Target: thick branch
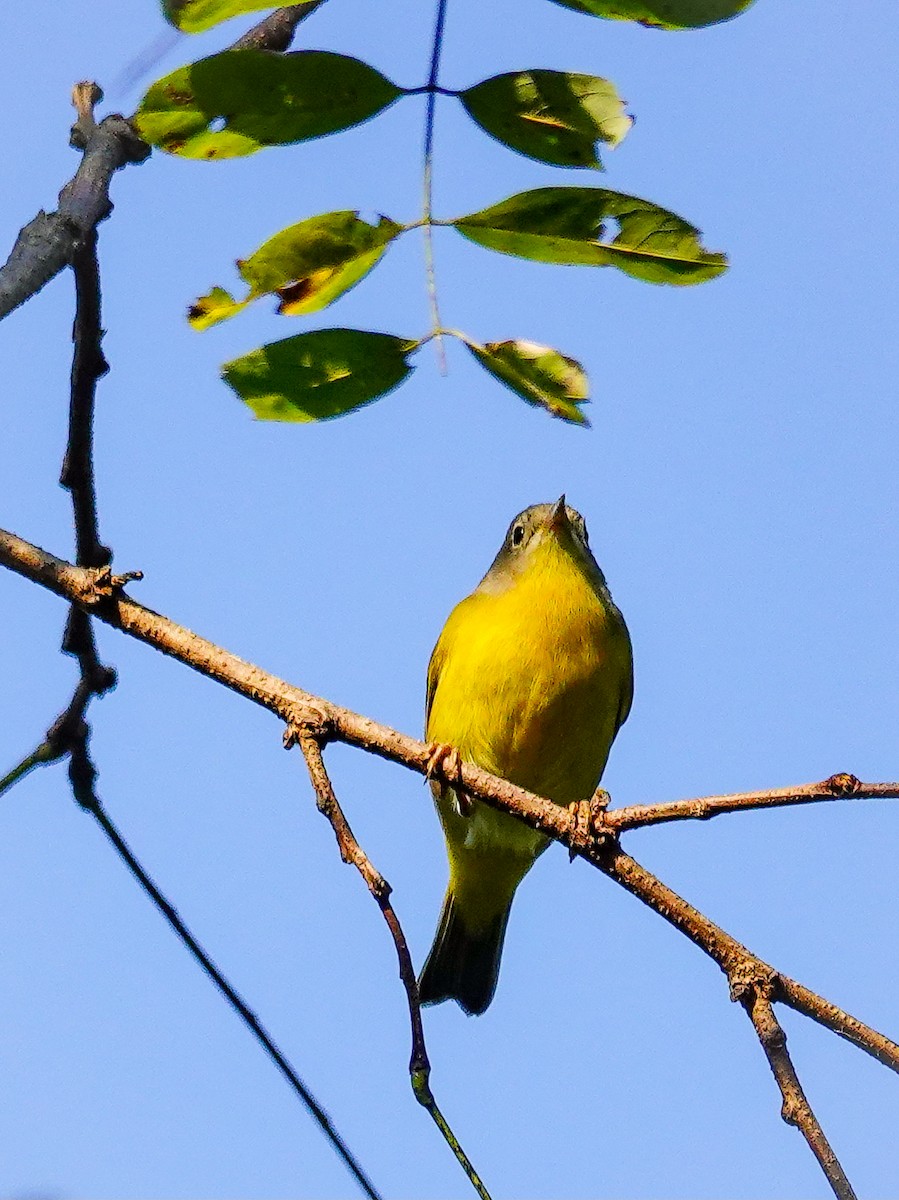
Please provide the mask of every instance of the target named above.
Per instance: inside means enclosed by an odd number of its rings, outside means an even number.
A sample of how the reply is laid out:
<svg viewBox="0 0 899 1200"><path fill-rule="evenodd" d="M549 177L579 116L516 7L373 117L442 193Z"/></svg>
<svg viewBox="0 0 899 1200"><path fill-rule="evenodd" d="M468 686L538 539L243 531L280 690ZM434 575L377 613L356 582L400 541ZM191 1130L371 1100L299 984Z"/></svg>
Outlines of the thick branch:
<svg viewBox="0 0 899 1200"><path fill-rule="evenodd" d="M779 1088L783 1099L781 1114L785 1123L796 1126L804 1136L832 1188L837 1200L856 1200L856 1195L825 1135L805 1095L787 1048L786 1034L775 1016L771 1002L762 990L753 990L752 994L744 998L743 1004L752 1022Z"/></svg>
<svg viewBox="0 0 899 1200"><path fill-rule="evenodd" d="M232 49L264 49L274 51L286 51L291 44L297 25L321 6L324 0L304 0L300 3L280 8L253 27L233 44Z"/></svg>
<svg viewBox="0 0 899 1200"><path fill-rule="evenodd" d="M491 1200L487 1190L438 1107L430 1087L430 1067L425 1044L417 982L405 935L390 901L391 887L375 868L357 841L338 801L322 757L319 741L308 729L288 730L284 745L299 744L305 758L311 781L316 794L319 811L329 820L336 837L342 860L356 867L382 912L396 949L400 975L406 994L412 1033L412 1049L409 1067L410 1080L416 1099L429 1113L482 1200Z"/></svg>
<svg viewBox="0 0 899 1200"><path fill-rule="evenodd" d="M286 683L120 593L121 579L112 576L108 568L97 570L76 568L11 533L0 530L0 563L84 608L101 620L150 645L272 711L291 727L306 727L318 737L340 740L425 774L431 753L425 744ZM772 980L773 997L815 1020L899 1072L899 1046L802 985L782 975L726 933L620 849L614 838L592 837L579 831L567 810L465 762L461 766L461 785L467 793L515 816L566 845L639 898L708 954L728 976L734 998L739 998L748 983L760 978Z"/></svg>
<svg viewBox="0 0 899 1200"><path fill-rule="evenodd" d="M59 209L49 214L42 211L21 230L7 261L0 269L0 320L25 302L71 262L79 249L112 209L109 190L113 173L125 165L144 161L150 153L150 147L140 139L126 119L116 114L108 116L99 124L94 123L90 105L101 95L96 85L79 84L76 88L76 105L85 93L79 89L93 88L88 105L79 105L79 117L72 131L72 143L83 150L83 157L74 177L59 193Z"/></svg>
<svg viewBox="0 0 899 1200"><path fill-rule="evenodd" d="M618 833L644 826L689 819L705 820L726 813L849 799L899 799L899 782L879 783L863 783L851 774L839 773L823 781L782 789L695 798L651 805L633 805L606 812L603 824L610 832Z"/></svg>

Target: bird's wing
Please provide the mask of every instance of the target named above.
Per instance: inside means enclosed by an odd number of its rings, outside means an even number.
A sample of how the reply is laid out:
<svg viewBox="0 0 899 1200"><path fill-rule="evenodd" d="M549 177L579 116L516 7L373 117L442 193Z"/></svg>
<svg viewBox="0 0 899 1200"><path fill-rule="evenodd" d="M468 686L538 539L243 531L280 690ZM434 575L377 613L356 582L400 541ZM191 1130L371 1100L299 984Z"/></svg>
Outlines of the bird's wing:
<svg viewBox="0 0 899 1200"><path fill-rule="evenodd" d="M621 692L616 725L616 733L627 719L630 712L633 698L634 688L633 660L630 637L622 618L621 622L627 645L627 669Z"/></svg>
<svg viewBox="0 0 899 1200"><path fill-rule="evenodd" d="M426 727L430 716L434 698L443 668L453 648L460 628L472 604L477 602L474 593L461 601L449 615L432 653L428 667L425 718Z"/></svg>
<svg viewBox="0 0 899 1200"><path fill-rule="evenodd" d="M426 705L425 712L425 728L427 726L442 667L446 658L447 646L446 628L445 626L430 657L427 675Z"/></svg>

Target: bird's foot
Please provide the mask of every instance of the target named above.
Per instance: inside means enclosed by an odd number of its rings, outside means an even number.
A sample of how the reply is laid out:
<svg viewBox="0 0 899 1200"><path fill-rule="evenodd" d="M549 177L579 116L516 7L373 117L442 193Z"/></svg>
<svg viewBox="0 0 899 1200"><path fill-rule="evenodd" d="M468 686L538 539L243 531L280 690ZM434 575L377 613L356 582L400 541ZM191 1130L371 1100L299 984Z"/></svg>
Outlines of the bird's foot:
<svg viewBox="0 0 899 1200"><path fill-rule="evenodd" d="M603 789L597 788L590 800L577 801L567 805L571 820L571 836L569 846L569 861L573 861L579 848L588 848L593 846L597 840L603 837L603 818L611 799L609 793Z"/></svg>
<svg viewBox="0 0 899 1200"><path fill-rule="evenodd" d="M429 755L426 766L425 781L433 780L439 771L449 787L453 790L456 806L461 816L469 816L472 806L472 800L462 791L462 760L458 750L449 744L436 742L430 742L428 746Z"/></svg>

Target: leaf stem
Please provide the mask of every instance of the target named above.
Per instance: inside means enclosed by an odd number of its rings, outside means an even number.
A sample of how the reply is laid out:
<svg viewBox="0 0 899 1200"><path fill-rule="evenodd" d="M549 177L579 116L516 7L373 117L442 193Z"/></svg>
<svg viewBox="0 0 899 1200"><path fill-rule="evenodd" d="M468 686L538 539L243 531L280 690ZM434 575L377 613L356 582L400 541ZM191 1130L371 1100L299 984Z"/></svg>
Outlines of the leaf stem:
<svg viewBox="0 0 899 1200"><path fill-rule="evenodd" d="M422 220L426 281L432 328L436 338L440 368L444 375L447 370L445 351L440 333L441 327L434 260L432 226L433 174L433 151L436 98L438 91L438 76L443 43L446 14L448 0L438 0L432 47L429 77L425 90L427 94L423 153L423 189Z"/></svg>

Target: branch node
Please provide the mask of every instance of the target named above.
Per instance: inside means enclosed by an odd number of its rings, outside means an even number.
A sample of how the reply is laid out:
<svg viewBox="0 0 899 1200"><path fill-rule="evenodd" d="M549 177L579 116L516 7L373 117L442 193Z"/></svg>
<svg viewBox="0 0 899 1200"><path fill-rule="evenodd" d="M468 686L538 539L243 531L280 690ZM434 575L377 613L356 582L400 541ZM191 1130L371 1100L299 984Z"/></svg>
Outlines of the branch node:
<svg viewBox="0 0 899 1200"><path fill-rule="evenodd" d="M110 564L90 569L90 577L77 581L77 603L89 607L98 607L121 592L127 583L143 579L143 572L133 571L113 575Z"/></svg>
<svg viewBox="0 0 899 1200"><path fill-rule="evenodd" d="M781 1116L783 1121L787 1124L796 1127L801 1127L801 1119L802 1109L794 1097L791 1095L784 1098L781 1109Z"/></svg>
<svg viewBox="0 0 899 1200"><path fill-rule="evenodd" d="M768 1001L774 998L778 976L775 970L757 959L750 957L741 957L729 963L722 963L728 979L730 998L733 1002L751 1003L753 997L760 997Z"/></svg>
<svg viewBox="0 0 899 1200"><path fill-rule="evenodd" d="M332 728L330 715L324 707L309 705L293 709L287 718L283 738L284 748L288 750L302 743L304 739L312 738L321 750L330 740Z"/></svg>
<svg viewBox="0 0 899 1200"><path fill-rule="evenodd" d="M852 774L843 772L832 775L824 783L823 788L836 798L847 798L859 792L862 788L861 781Z"/></svg>

